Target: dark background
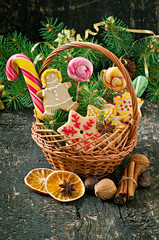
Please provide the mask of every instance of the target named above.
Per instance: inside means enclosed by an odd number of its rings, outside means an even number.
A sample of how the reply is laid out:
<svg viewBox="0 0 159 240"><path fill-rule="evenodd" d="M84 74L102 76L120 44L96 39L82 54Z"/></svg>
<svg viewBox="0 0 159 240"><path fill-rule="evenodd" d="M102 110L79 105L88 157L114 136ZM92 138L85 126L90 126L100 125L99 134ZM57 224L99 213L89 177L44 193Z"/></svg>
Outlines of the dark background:
<svg viewBox="0 0 159 240"><path fill-rule="evenodd" d="M146 29L154 31L157 34L159 34L159 0L149 0L12 0L4 1L0 0L0 34L5 36L9 33L13 33L16 29L18 33L22 32L22 34L27 36L31 40L35 41L39 40L39 29L41 26L41 21L45 21L47 17L51 17L55 18L58 17L60 23L62 20L69 29L74 28L78 34L79 33L84 34L85 29L89 28L94 31L93 24L100 21L106 17L113 16L123 21L127 24L129 28Z"/></svg>

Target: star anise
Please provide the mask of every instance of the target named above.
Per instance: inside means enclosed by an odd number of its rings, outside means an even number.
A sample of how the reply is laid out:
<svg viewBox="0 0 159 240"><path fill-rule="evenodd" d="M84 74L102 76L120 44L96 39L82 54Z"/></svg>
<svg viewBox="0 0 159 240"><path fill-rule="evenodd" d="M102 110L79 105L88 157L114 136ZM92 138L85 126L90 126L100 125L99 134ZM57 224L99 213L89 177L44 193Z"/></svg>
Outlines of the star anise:
<svg viewBox="0 0 159 240"><path fill-rule="evenodd" d="M109 134L114 132L115 126L113 126L112 127L111 122L109 122L107 123L104 119L103 124L99 124L98 127L98 132L102 134L109 133Z"/></svg>
<svg viewBox="0 0 159 240"><path fill-rule="evenodd" d="M70 184L70 180L68 180L68 182L65 180L63 180L63 184L58 185L63 189L60 191L67 195L68 193L68 195L72 195L72 191L75 191L74 187L73 189L74 184Z"/></svg>

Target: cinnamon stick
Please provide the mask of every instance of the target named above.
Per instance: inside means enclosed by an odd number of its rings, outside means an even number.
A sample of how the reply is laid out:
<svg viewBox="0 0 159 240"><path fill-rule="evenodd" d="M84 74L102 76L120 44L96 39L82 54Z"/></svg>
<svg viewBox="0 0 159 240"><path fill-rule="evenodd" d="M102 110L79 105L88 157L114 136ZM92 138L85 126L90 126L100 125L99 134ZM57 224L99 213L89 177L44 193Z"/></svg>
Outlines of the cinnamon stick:
<svg viewBox="0 0 159 240"><path fill-rule="evenodd" d="M122 179L121 180L121 181L116 194L114 200L115 203L120 203L118 204L122 205L126 202L127 198L127 177L128 165L127 165L124 170Z"/></svg>
<svg viewBox="0 0 159 240"><path fill-rule="evenodd" d="M130 156L128 163L124 170L123 175L116 193L114 200L114 202L123 205L127 200L133 200L135 192L136 187L137 185L138 177L140 173L146 170L149 165L149 161L146 156L145 156L141 154L134 154Z"/></svg>
<svg viewBox="0 0 159 240"><path fill-rule="evenodd" d="M137 183L138 180L138 177L141 171L142 167L140 164L135 164L134 175L134 179ZM135 195L136 184L134 184L134 189L133 190Z"/></svg>
<svg viewBox="0 0 159 240"><path fill-rule="evenodd" d="M116 194L114 198L114 202L118 204L119 202L119 197L120 187L118 187Z"/></svg>
<svg viewBox="0 0 159 240"><path fill-rule="evenodd" d="M123 191L122 195L125 196L127 195L127 179L126 179L128 175L128 165L127 165L124 170L123 176L125 177L125 180L123 180L124 186L123 187Z"/></svg>
<svg viewBox="0 0 159 240"><path fill-rule="evenodd" d="M128 172L128 179L129 177L128 182L128 200L133 200L134 196L134 181L133 183L134 173L135 163L136 162L132 161L129 163Z"/></svg>

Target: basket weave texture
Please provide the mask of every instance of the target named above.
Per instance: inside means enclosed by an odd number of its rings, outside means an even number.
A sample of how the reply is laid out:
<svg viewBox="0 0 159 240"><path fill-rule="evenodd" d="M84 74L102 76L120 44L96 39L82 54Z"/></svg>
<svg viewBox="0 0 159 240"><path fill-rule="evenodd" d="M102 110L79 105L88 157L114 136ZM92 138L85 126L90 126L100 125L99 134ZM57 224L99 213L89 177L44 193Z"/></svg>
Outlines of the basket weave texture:
<svg viewBox="0 0 159 240"><path fill-rule="evenodd" d="M134 89L131 79L127 71L123 65L115 55L108 50L103 47L99 45L87 42L72 42L67 44L60 46L51 53L46 59L43 64L39 73L40 76L43 72L43 71L47 69L49 65L56 56L61 52L68 49L73 48L88 48L102 53L112 61L119 69L123 75L126 80L129 91L132 99L133 115L131 120L122 131L119 129L114 132L111 136L103 140L103 136L96 139L96 141L92 140L91 147L88 151L84 151L82 142L83 140L79 141L79 145L78 148L75 146L77 143L73 145L69 143L73 138L63 136L53 130L46 128L43 123L42 124L35 113L36 120L32 126L32 136L35 141L41 148L44 154L48 161L55 170L66 170L71 171L77 174L84 179L91 175L96 177L101 178L112 172L120 165L123 160L134 148L137 142L137 128L139 123L138 116L137 98ZM90 137L88 137L89 143L90 145Z"/></svg>

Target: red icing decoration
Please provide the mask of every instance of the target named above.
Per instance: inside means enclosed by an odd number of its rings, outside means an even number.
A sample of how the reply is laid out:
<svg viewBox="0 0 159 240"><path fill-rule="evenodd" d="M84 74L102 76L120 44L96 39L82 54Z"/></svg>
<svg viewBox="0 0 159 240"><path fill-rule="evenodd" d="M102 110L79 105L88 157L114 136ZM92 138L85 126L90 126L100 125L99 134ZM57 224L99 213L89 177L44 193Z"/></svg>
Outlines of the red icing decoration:
<svg viewBox="0 0 159 240"><path fill-rule="evenodd" d="M132 105L129 105L129 107L132 107Z"/></svg>
<svg viewBox="0 0 159 240"><path fill-rule="evenodd" d="M114 105L116 104L110 101L107 102Z"/></svg>
<svg viewBox="0 0 159 240"><path fill-rule="evenodd" d="M130 116L132 116L131 112L129 115Z"/></svg>
<svg viewBox="0 0 159 240"><path fill-rule="evenodd" d="M86 133L87 136L91 136L93 133L94 132L90 133Z"/></svg>
<svg viewBox="0 0 159 240"><path fill-rule="evenodd" d="M86 144L90 143L86 141L85 140L84 145L88 145L84 148L87 150L91 148L89 145Z"/></svg>
<svg viewBox="0 0 159 240"><path fill-rule="evenodd" d="M127 108L128 111L131 109Z"/></svg>
<svg viewBox="0 0 159 240"><path fill-rule="evenodd" d="M92 120L94 119L90 119L86 122L86 126L85 124L83 124L84 130L89 130L90 128L91 126L92 128L93 123L96 123Z"/></svg>
<svg viewBox="0 0 159 240"><path fill-rule="evenodd" d="M76 114L72 114L72 118L75 118L71 120L73 121L71 122L75 122L74 126L79 129L80 129L80 124L82 123L77 121L79 121L79 115L77 118L77 112Z"/></svg>
<svg viewBox="0 0 159 240"><path fill-rule="evenodd" d="M124 101L123 99L123 103L126 103L125 99Z"/></svg>
<svg viewBox="0 0 159 240"><path fill-rule="evenodd" d="M67 127L63 127L63 129L61 131L65 133L65 135L69 136L71 133L73 137L76 132L77 134L77 131L71 126L70 125L67 129Z"/></svg>
<svg viewBox="0 0 159 240"><path fill-rule="evenodd" d="M120 106L121 107L123 107L122 103Z"/></svg>
<svg viewBox="0 0 159 240"><path fill-rule="evenodd" d="M124 109L125 108L121 108L122 112Z"/></svg>
<svg viewBox="0 0 159 240"><path fill-rule="evenodd" d="M74 139L76 140L71 140L71 143L73 144L80 141L78 140L80 139ZM77 147L77 143L76 145L73 146Z"/></svg>

